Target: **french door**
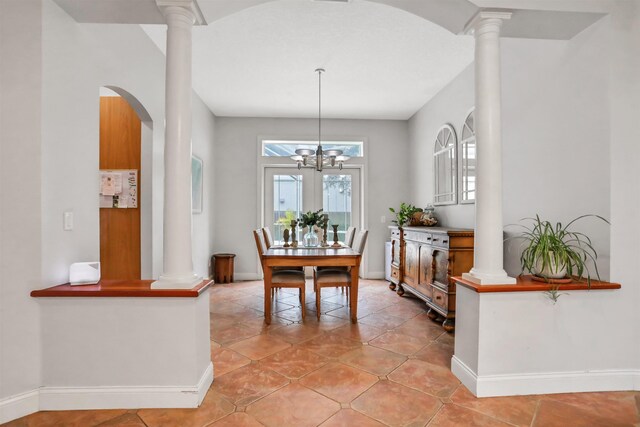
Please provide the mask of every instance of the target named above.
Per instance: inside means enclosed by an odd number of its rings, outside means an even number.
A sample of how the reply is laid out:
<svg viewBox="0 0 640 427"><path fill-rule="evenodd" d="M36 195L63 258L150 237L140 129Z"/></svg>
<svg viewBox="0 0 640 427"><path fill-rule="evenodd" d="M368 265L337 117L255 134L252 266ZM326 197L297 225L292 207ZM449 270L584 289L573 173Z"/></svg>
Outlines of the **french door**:
<svg viewBox="0 0 640 427"><path fill-rule="evenodd" d="M303 169L299 170L295 167L265 167L264 188L264 226L269 227L275 242L281 243L284 229L290 227L291 220L299 218L303 212L322 210L329 215L329 224L338 224L339 241L344 241L345 232L348 227L353 226L357 228L361 227L361 212L360 169L327 170L319 173L313 169ZM333 238L330 227L327 239L332 242ZM298 235L298 240L302 241L302 236Z"/></svg>

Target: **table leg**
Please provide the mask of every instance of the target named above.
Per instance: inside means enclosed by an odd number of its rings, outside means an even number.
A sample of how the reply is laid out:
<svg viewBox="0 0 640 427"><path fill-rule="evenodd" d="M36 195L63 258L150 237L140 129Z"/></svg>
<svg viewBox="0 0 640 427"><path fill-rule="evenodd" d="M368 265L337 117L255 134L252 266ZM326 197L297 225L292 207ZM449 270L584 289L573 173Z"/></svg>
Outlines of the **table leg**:
<svg viewBox="0 0 640 427"><path fill-rule="evenodd" d="M357 323L357 315L358 293L359 270L359 266L351 266L351 280L349 296L350 300L351 323Z"/></svg>
<svg viewBox="0 0 640 427"><path fill-rule="evenodd" d="M271 321L271 300L272 296L271 292L272 286L272 267L267 266L264 269L264 300L265 320L266 324L270 325Z"/></svg>

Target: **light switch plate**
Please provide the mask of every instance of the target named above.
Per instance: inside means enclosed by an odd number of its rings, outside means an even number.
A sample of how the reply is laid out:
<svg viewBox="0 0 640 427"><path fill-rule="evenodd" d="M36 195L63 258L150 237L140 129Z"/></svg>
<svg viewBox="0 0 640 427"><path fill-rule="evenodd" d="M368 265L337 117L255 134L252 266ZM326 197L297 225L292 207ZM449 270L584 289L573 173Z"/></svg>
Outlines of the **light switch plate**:
<svg viewBox="0 0 640 427"><path fill-rule="evenodd" d="M63 230L65 231L69 231L73 230L73 212L71 211L67 211L63 213Z"/></svg>

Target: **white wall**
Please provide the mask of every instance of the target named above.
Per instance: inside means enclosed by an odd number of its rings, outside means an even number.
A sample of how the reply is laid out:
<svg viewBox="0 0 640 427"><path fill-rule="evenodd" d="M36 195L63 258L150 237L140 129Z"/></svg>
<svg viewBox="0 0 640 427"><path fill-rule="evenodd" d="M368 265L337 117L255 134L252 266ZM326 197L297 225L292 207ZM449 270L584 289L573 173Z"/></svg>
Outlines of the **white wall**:
<svg viewBox="0 0 640 427"><path fill-rule="evenodd" d="M609 218L609 121L609 83L607 62L602 60L608 53L610 23L606 17L569 41L502 39L503 183L503 212L505 225L517 223L520 219L538 214L545 219L565 222L583 214L594 213ZM433 199L433 142L440 126L447 122L452 123L459 135L466 115L474 103L473 64L410 119L412 181L426 183L422 188L413 188L412 201L420 207ZM601 277L609 278L609 226L591 219L577 224L577 229L587 232L593 239L600 258L599 266ZM474 228L474 205L459 205L436 207L436 213L444 226ZM512 276L520 273L520 244L515 242L506 244L505 269Z"/></svg>
<svg viewBox="0 0 640 427"><path fill-rule="evenodd" d="M259 136L286 136L316 138L317 120L311 119L217 118L215 172L216 217L214 251L236 253L235 266L236 278L241 279L257 278L260 274L255 245L250 230L263 225L256 223L260 206L257 206L257 142ZM367 169L368 178L365 211L368 215L368 264L369 274L381 277L384 271L384 243L388 238L388 226L391 219L388 207L396 207L403 201L407 201L409 196L409 183L406 163L408 156L408 137L406 121L344 120L323 120L323 133L327 138L352 136L368 138L365 150L368 162ZM380 220L382 215L386 216L387 222L383 224Z"/></svg>
<svg viewBox="0 0 640 427"><path fill-rule="evenodd" d="M34 389L40 385L41 372L39 312L37 302L29 297L29 291L41 287L41 275L40 256L41 240L40 181L41 177L40 166L42 158L40 150L41 138L40 107L42 62L41 57L41 36L42 30L40 0L2 0L0 4L0 257L0 424L9 408L1 405L3 398Z"/></svg>
<svg viewBox="0 0 640 427"><path fill-rule="evenodd" d="M69 263L99 259L98 163L99 151L99 90L101 86L117 86L133 94L145 107L153 119L153 274L156 278L161 272L162 243L164 107L164 57L137 25L118 25L77 24L50 0L1 0L0 5L0 111L1 173L0 240L1 244L0 305L0 411L0 421L15 404L4 399L37 389L42 385L41 354L50 352L52 348L42 348L39 302L29 296L30 290L67 282ZM195 272L208 276L208 256L211 252L212 184L213 146L215 118L194 94L193 150L205 163L204 212L194 218L194 244ZM72 210L75 216L74 231L62 231L62 212ZM37 395L34 408L22 406L18 411L37 410Z"/></svg>
<svg viewBox="0 0 640 427"><path fill-rule="evenodd" d="M640 374L640 318L637 308L640 302L637 279L640 203L634 195L640 158L638 119L640 115L640 59L629 52L640 52L640 11L637 2L613 2L612 13L568 42L502 39L504 222L508 224L536 213L553 220L566 221L583 213L596 213L611 219L611 227L589 220L577 227L592 237L600 257L599 266L603 277L622 284L622 289L614 291L568 292L555 305L540 292L468 295L472 291L459 290L455 372L466 381L476 374L475 383L480 396L620 389L638 389ZM466 70L410 121L412 158L428 155L421 136L426 132L434 135L443 117L452 117L458 130L472 98L473 73ZM437 208L438 215L450 226L473 226L473 206ZM507 244L505 255L505 267L511 275L519 274L518 249ZM411 179L432 181L430 161L421 172L414 161ZM425 204L432 193L414 192L414 203ZM477 339L476 348L469 348L470 337ZM469 370L461 369L458 361L466 364ZM432 135L428 141L430 151Z"/></svg>
<svg viewBox="0 0 640 427"><path fill-rule="evenodd" d="M78 24L53 2L45 1L43 27L43 180L43 271L45 284L50 285L66 282L70 262L99 260L99 218L97 201L99 146L99 87L104 86L115 86L125 90L137 98L153 119L152 176L152 217L143 217L143 222L152 220L153 265L151 278L158 277L162 270L162 242L164 147L164 79L165 57L148 38L138 25ZM211 251L211 235L208 220L213 211L209 205L211 187L205 185L202 214L194 215L194 269L199 275L208 276L208 255ZM213 158L211 141L214 137L214 117L194 93L193 102L193 151L207 165L211 165ZM64 210L73 210L75 217L75 229L70 232L63 232L60 219ZM211 169L204 166L204 179L211 178ZM68 167L71 158L74 167Z"/></svg>

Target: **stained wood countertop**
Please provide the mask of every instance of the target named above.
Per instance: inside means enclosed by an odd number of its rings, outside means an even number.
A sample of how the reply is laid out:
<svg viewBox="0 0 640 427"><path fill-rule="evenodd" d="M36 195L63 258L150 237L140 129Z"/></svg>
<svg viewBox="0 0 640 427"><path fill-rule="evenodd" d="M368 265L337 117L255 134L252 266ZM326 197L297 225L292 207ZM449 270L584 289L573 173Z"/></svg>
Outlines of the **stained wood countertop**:
<svg viewBox="0 0 640 427"><path fill-rule="evenodd" d="M189 289L151 289L151 285L155 280L102 280L96 284L92 285L78 285L72 286L68 283L43 289L31 291L31 297L128 297L161 298L177 297L180 298L196 298L202 294L214 281L207 279Z"/></svg>
<svg viewBox="0 0 640 427"><path fill-rule="evenodd" d="M590 288L585 281L576 281L566 284L551 284L532 280L531 274L517 277L517 284L489 284L481 285L459 277L452 278L457 284L468 288L480 293L520 292L543 291L548 291L555 288L561 291L580 290L609 290L621 288L621 284L592 280Z"/></svg>

